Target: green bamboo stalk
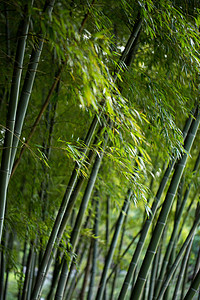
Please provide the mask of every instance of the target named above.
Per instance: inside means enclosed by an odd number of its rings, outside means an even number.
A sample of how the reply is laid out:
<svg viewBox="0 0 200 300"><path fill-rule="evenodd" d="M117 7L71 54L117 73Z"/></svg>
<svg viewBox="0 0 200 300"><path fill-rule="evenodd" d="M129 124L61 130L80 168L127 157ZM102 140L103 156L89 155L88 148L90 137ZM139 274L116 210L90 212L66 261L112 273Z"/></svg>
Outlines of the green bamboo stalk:
<svg viewBox="0 0 200 300"><path fill-rule="evenodd" d="M8 284L9 280L10 270L11 269L7 268L5 281L4 288L3 300L6 300L7 299L8 289Z"/></svg>
<svg viewBox="0 0 200 300"><path fill-rule="evenodd" d="M5 14L6 24L5 28L6 40L6 53L8 58L10 58L11 54L10 45L10 31L9 16L9 10L7 6L7 5L6 1L4 4Z"/></svg>
<svg viewBox="0 0 200 300"><path fill-rule="evenodd" d="M59 244L60 242L67 223L70 217L70 215L76 200L83 185L86 179L83 175L79 176L78 180L72 192L66 207L64 215L58 231L55 244ZM43 278L40 282L40 290L43 286L43 283L48 271L50 267L54 257L55 257L56 247L54 247L50 256L49 255L49 260L42 278ZM94 151L91 150L89 153L88 158L88 162L89 166L91 164L95 154ZM43 259L43 260L47 261L48 257L48 256L44 254ZM44 262L44 261L42 261L41 264L42 267ZM99 133L100 131L102 129L99 129ZM97 138L94 140L97 141ZM40 268L39 271L40 273Z"/></svg>
<svg viewBox="0 0 200 300"><path fill-rule="evenodd" d="M4 286L4 278L6 266L6 262L5 251L7 247L8 239L8 230L4 229L3 234L3 236L1 244L0 262L0 299L3 299L4 291L5 287Z"/></svg>
<svg viewBox="0 0 200 300"><path fill-rule="evenodd" d="M37 254L34 250L33 256L31 268L30 277L28 291L27 296L27 300L31 300L31 293L33 285L33 283L35 279L35 274L36 262L37 258Z"/></svg>
<svg viewBox="0 0 200 300"><path fill-rule="evenodd" d="M66 300L70 300L74 298L72 298L73 296L73 294L76 288L82 277L84 273L85 269L79 273L76 269L75 277L76 275L76 278L73 278L72 283L71 283L66 295L65 297L64 295L64 299Z"/></svg>
<svg viewBox="0 0 200 300"><path fill-rule="evenodd" d="M79 281L83 275L84 273L85 267L82 272L79 273L79 271L76 267L76 260L77 259L73 258L72 264L69 272L65 288L64 297L64 299L71 299L71 298L76 287ZM87 242L85 242L82 247L82 248L81 252L77 246L76 250L77 256L80 257L79 264L79 266L80 268L83 261L84 255L87 249ZM72 279L70 278L72 277ZM79 253L80 252L80 255ZM70 280L71 279L71 282Z"/></svg>
<svg viewBox="0 0 200 300"><path fill-rule="evenodd" d="M26 74L19 101L16 114L16 120L15 124L13 141L11 157L10 164L10 170L12 170L15 157L18 145L20 138L23 125L28 105L34 82L36 73L43 47L45 38L41 33L39 36L39 41L35 44L31 54L30 60ZM50 16L52 12L55 1L56 0L46 0L46 2L43 10L43 14L44 12ZM17 166L17 164L15 164L15 170ZM18 162L19 164L19 159Z"/></svg>
<svg viewBox="0 0 200 300"><path fill-rule="evenodd" d="M70 242L71 245L70 254L72 256L74 250L79 236L81 226L83 221L84 215L86 209L95 183L104 153L104 150L102 150L99 155L98 154L94 163L92 171L82 200L79 211L77 216L75 225L72 232ZM70 268L71 262L69 262L69 265L65 260L62 270L61 274L56 293L55 299L62 299L63 297L68 271ZM108 137L106 135L104 145L106 145Z"/></svg>
<svg viewBox="0 0 200 300"><path fill-rule="evenodd" d="M34 247L34 243L33 240L30 244L29 254L28 257L26 266L26 270L24 283L23 288L22 295L21 299L23 300L27 300L27 298L29 287L30 278L32 265L33 264L34 250L35 252Z"/></svg>
<svg viewBox="0 0 200 300"><path fill-rule="evenodd" d="M105 237L106 247L106 251L107 253L109 243L110 227L110 196L107 196L106 207L106 226ZM105 284L104 295L104 300L108 299L107 298L107 291L106 286ZM105 260L106 262L106 258L105 256Z"/></svg>
<svg viewBox="0 0 200 300"><path fill-rule="evenodd" d="M149 274L143 290L143 294L142 299L145 300L146 300L148 296L149 286Z"/></svg>
<svg viewBox="0 0 200 300"><path fill-rule="evenodd" d="M176 208L174 220L174 227L176 226L176 223L180 208L182 199L183 197L183 192L185 181L185 176L183 175L178 188L177 197ZM173 263L175 259L176 253L176 245L178 240L177 233L176 234L174 238L173 245L170 255L169 260L168 266L167 264L167 269L166 274L170 270ZM171 287L175 286L174 285L173 278L172 278L169 285L168 286L163 297L163 300L168 300L169 298ZM175 274L175 272L173 276L174 278ZM173 227L173 231L174 229Z"/></svg>
<svg viewBox="0 0 200 300"><path fill-rule="evenodd" d="M10 272L9 259L8 255L6 256L5 257L5 261L7 265L6 268L6 276L4 285L4 289L3 298L0 298L1 299L2 299L6 300L7 298L8 287L8 283ZM5 239L5 250L11 252L12 252L13 246L13 240L14 242L13 234L8 232L8 228L6 228Z"/></svg>
<svg viewBox="0 0 200 300"><path fill-rule="evenodd" d="M106 259L103 271L101 277L97 294L95 299L97 300L101 300L102 299L106 283L107 277L108 272L112 261L113 256L116 246L118 238L124 219L124 213L126 214L129 204L130 199L132 194L132 192L129 188L128 195L128 196L125 200L116 225L115 231L112 239L108 253L106 257Z"/></svg>
<svg viewBox="0 0 200 300"><path fill-rule="evenodd" d="M163 177L159 188L152 206L151 208L151 212L152 212L150 216L146 221L142 229L139 240L137 244L136 249L133 256L128 270L124 281L119 295L118 300L123 300L128 290L128 288L131 283L132 277L134 273L138 261L143 248L146 237L148 233L148 231L155 215L160 200L163 192L168 180L175 163L174 159L169 165L165 172Z"/></svg>
<svg viewBox="0 0 200 300"><path fill-rule="evenodd" d="M189 260L187 260L186 263L184 274L183 278L183 282L182 286L180 299L183 299L185 294L185 289L187 288L185 288L187 283L188 277L189 262Z"/></svg>
<svg viewBox="0 0 200 300"><path fill-rule="evenodd" d="M63 255L62 251L58 248L57 251L55 261L53 273L51 284L51 286L49 292L47 296L47 300L49 300L53 299L53 295L59 276L60 268Z"/></svg>
<svg viewBox="0 0 200 300"><path fill-rule="evenodd" d="M177 214L174 225L173 231L171 235L170 240L167 247L163 261L160 273L159 274L159 278L155 289L155 293L154 298L156 299L158 295L160 288L162 284L167 266L169 262L169 258L174 247L176 241L175 238L176 238L180 223L182 215L184 209L188 198L192 183L190 183L190 184L185 192L183 200L180 208ZM195 174L198 169L200 162L200 152L195 163L194 169L193 170L193 174Z"/></svg>
<svg viewBox="0 0 200 300"><path fill-rule="evenodd" d="M161 247L159 245L159 248L154 258L154 263L153 261L152 267L150 279L150 284L149 289L148 300L152 300L153 298L153 293L155 285L156 277L157 271L158 273L158 268L159 256Z"/></svg>
<svg viewBox="0 0 200 300"><path fill-rule="evenodd" d="M174 166L177 159L173 159L169 164L164 174L158 190L151 208L151 214L149 218L146 221L142 229L139 241L138 241L136 249L134 253L130 264L124 281L119 295L118 300L123 300L125 297L129 287L133 275L143 248L145 240L149 230L150 226L151 225L158 207L161 197L166 185ZM192 117L190 115L186 122L183 131L183 137L185 138L191 125L192 121Z"/></svg>
<svg viewBox="0 0 200 300"><path fill-rule="evenodd" d="M42 106L38 115L35 121L27 138L24 144L21 149L18 159L15 162L12 169L11 177L13 176L19 164L23 154L27 147L31 139L34 134L39 123L43 115L43 114L48 106L50 100L53 94L60 79L61 73L63 66L62 66L59 71L59 73L55 79L50 89L45 101Z"/></svg>
<svg viewBox="0 0 200 300"><path fill-rule="evenodd" d="M4 281L5 265L5 255L3 251L1 251L0 263L1 267L0 270L1 274L0 279L0 299L3 299L4 289Z"/></svg>
<svg viewBox="0 0 200 300"><path fill-rule="evenodd" d="M117 78L117 76L121 68L124 69L125 66L128 66L127 62L131 63L133 59L133 57L131 61L130 58L131 54L133 54L133 50L132 48L134 43L137 38L138 35L141 29L142 23L142 19L140 16L140 12L137 17L131 34L125 48L123 52L120 60L118 66L119 64L119 68L116 69L114 77L114 82Z"/></svg>
<svg viewBox="0 0 200 300"><path fill-rule="evenodd" d="M67 290L68 286L69 283L70 285L68 292L66 296L67 299L71 299L70 298L73 292L74 288L76 284L76 275L78 274L78 270L76 269L74 270L74 266L76 268L75 259L74 257L66 283L65 290ZM49 300L52 299L54 291L55 288L59 278L60 270L62 267L64 261L64 257L62 257L62 260L58 267L56 271L56 277L54 280L54 285L49 293L48 298ZM87 248L86 243L84 243L82 247L77 247L76 252L78 257L80 257L79 262L79 266L80 266L84 256L84 254ZM54 248L53 253L53 255L51 255L51 259L50 259L48 264L47 269L49 269L52 261L55 254L56 248ZM90 216L88 215L85 222L84 227L85 228L89 227L88 226L88 223L90 219ZM81 178L80 176L76 186L78 185ZM70 275L73 275L72 281L71 278L72 276ZM77 273L73 274L74 271L76 272ZM74 190L72 194L73 196L74 192ZM82 251L79 250L82 248ZM71 284L70 282L71 279Z"/></svg>
<svg viewBox="0 0 200 300"><path fill-rule="evenodd" d="M200 249L199 247L198 255L195 265L193 276L193 280L194 279L200 267Z"/></svg>
<svg viewBox="0 0 200 300"><path fill-rule="evenodd" d="M23 277L23 272L26 260L27 244L28 246L27 240L27 236L25 236L25 239L23 249L23 253L21 265L21 271L20 280L22 283ZM20 285L18 292L18 300L21 300L22 290L22 286Z"/></svg>
<svg viewBox="0 0 200 300"><path fill-rule="evenodd" d="M186 295L183 300L192 300L196 293L197 296L199 291L199 289L198 291L200 284L200 270L199 270L195 278L192 282L190 287Z"/></svg>
<svg viewBox="0 0 200 300"><path fill-rule="evenodd" d="M71 297L77 284L76 278L75 278L79 272L76 273L76 276L74 276L73 272L73 268L76 269L76 262L77 260L74 256L73 259L68 275L66 282L64 296L64 300L65 298L67 299ZM84 241L82 244L82 240L81 237L79 237L77 242L77 246L75 252L77 256L78 258L79 256L79 267L81 267L81 265L84 260L83 260L85 253L87 250L87 241ZM85 229L89 227L89 225L91 217L90 209L89 212L84 223L84 224L83 228ZM72 281L76 281L76 282L75 286L73 283L74 288L71 288L71 285L70 280L73 276ZM84 269L81 273L81 276L79 273L79 278L84 274L87 267L87 262L86 265ZM65 260L65 258L64 257L63 260L63 264ZM68 289L68 285L70 284L70 286ZM93 204L93 199L92 201L92 206Z"/></svg>
<svg viewBox="0 0 200 300"><path fill-rule="evenodd" d="M125 216L122 232L120 241L119 245L118 254L117 260L120 261L121 251L123 245L124 235L125 237L126 225L128 216L130 205L129 205L127 209L127 212ZM112 287L110 295L110 300L112 300L114 296L114 292L118 276L119 270L118 266L115 270L114 275L113 281L112 283ZM108 278L107 281L108 283Z"/></svg>
<svg viewBox="0 0 200 300"><path fill-rule="evenodd" d="M8 180L10 172L10 163L12 147L13 135L15 123L16 114L21 78L25 51L27 36L29 28L30 18L26 7L24 14L24 20L20 23L18 37L16 53L13 72L11 88L9 104L6 125L6 129L2 156L0 174L0 242L1 242L3 226L4 222L4 217L6 204L7 192Z"/></svg>
<svg viewBox="0 0 200 300"><path fill-rule="evenodd" d="M176 285L174 291L172 300L177 300L179 295L179 291L181 290L181 285L184 273L186 268L186 264L188 263L190 254L193 241L193 239L192 238L187 248L184 256L182 260L182 263L180 269L179 276L178 276Z"/></svg>
<svg viewBox="0 0 200 300"><path fill-rule="evenodd" d="M89 252L87 258L87 262L85 270L85 273L83 281L82 286L79 297L80 300L84 300L85 298L85 293L87 285L89 275L90 271L92 257L93 241L91 237L90 247L89 248Z"/></svg>
<svg viewBox="0 0 200 300"><path fill-rule="evenodd" d="M97 264L97 260L98 242L98 238L97 238L99 234L99 201L97 197L96 202L96 209L94 225L94 234L96 238L93 241L93 250L92 265L90 282L89 289L87 297L87 300L92 300L93 298L94 289L95 285L95 279Z"/></svg>
<svg viewBox="0 0 200 300"><path fill-rule="evenodd" d="M198 215L196 217L192 227L187 237L178 254L171 268L167 274L167 275L159 293L157 300L163 299L162 298L169 283L182 257L194 235L197 227L199 224L200 217L200 213L198 211ZM197 209L199 209L198 206Z"/></svg>
<svg viewBox="0 0 200 300"><path fill-rule="evenodd" d="M68 203L73 190L77 181L80 171L80 166L76 164L71 176L60 207L55 221L54 224L50 237L48 241L38 273L36 280L35 286L33 291L32 298L33 300L37 300L38 297L43 284L44 279L48 263L51 256L51 254L56 242L58 242L59 243L57 238L63 218L65 214ZM97 117L95 117L91 125L85 140L85 144L88 148L90 144L94 133L97 126L98 121ZM86 148L83 152L83 157L86 153Z"/></svg>
<svg viewBox="0 0 200 300"><path fill-rule="evenodd" d="M125 255L133 244L137 238L141 233L141 231L139 231L133 238L132 240L126 248L120 257L118 261L114 266L109 276L108 277L107 281L109 281L111 277L116 270L116 267L117 269L119 262L120 264L120 261Z"/></svg>
<svg viewBox="0 0 200 300"><path fill-rule="evenodd" d="M187 136L184 145L186 152L178 162L166 196L152 237L149 245L138 276L136 283L131 295L131 300L137 300L141 299L142 290L143 290L145 282L146 281L148 272L155 254L167 220L170 211L172 206L175 195L185 167L187 160L188 154L191 148L199 126L200 118L200 114L197 108L197 115L195 115L195 119L193 120Z"/></svg>

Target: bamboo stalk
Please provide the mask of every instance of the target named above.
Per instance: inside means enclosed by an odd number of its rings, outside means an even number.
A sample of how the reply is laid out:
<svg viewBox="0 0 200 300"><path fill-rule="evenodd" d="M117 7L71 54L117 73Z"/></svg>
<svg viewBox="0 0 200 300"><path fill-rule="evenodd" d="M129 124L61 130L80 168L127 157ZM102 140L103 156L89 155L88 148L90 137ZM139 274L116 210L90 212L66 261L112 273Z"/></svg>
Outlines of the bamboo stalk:
<svg viewBox="0 0 200 300"><path fill-rule="evenodd" d="M22 295L21 299L23 300L27 300L28 290L29 290L29 286L31 271L33 263L34 251L35 251L34 248L34 242L31 242L30 245L29 253L26 266L26 270L24 283L23 288Z"/></svg>
<svg viewBox="0 0 200 300"><path fill-rule="evenodd" d="M171 279L182 257L187 248L195 233L197 227L199 223L200 217L200 213L198 212L193 225L187 237L178 254L172 266L169 271L163 284L159 293L158 297L156 298L157 300L162 299L162 298L167 287L168 286ZM199 208L197 205L197 210L199 210Z"/></svg>
<svg viewBox="0 0 200 300"><path fill-rule="evenodd" d="M106 249L106 253L108 250L109 241L110 231L110 196L107 196L106 207L106 224L105 228L106 227L105 235ZM104 296L104 300L108 299L107 298L107 290L106 285L105 283ZM105 263L106 261L106 256L105 258Z"/></svg>
<svg viewBox="0 0 200 300"><path fill-rule="evenodd" d="M136 283L131 295L131 300L137 300L141 299L142 290L146 281L148 272L155 254L167 220L170 210L172 206L175 195L185 167L186 166L187 158L191 148L199 126L200 118L200 114L197 108L197 114L192 122L188 135L186 138L184 145L186 152L178 162L166 196L152 237L149 245L138 276Z"/></svg>
<svg viewBox="0 0 200 300"><path fill-rule="evenodd" d="M31 139L35 132L40 121L42 117L44 112L48 106L52 95L60 79L62 69L61 67L51 87L44 103L33 125L28 137L27 138L22 148L21 149L18 159L15 162L12 169L11 177L13 176L19 164L23 154L27 147ZM16 143L18 139L19 140L18 138L16 141ZM16 150L16 145L15 148ZM13 155L14 156L14 152ZM14 157L12 158L14 159Z"/></svg>
<svg viewBox="0 0 200 300"><path fill-rule="evenodd" d="M27 13L26 8L24 14L24 20L20 23L18 37L16 53L13 72L11 88L9 104L6 125L6 129L2 156L0 174L0 242L1 242L3 226L4 222L4 218L6 203L7 194L8 180L10 173L10 164L12 147L13 135L15 123L17 106L19 94L19 91L21 80L25 50L26 43L28 31L29 29L30 17Z"/></svg>
<svg viewBox="0 0 200 300"><path fill-rule="evenodd" d="M130 204L127 209L127 213L126 213L124 222L122 232L120 241L119 245L118 254L117 260L119 261L120 260L121 250L123 245L124 235L125 237L126 226L128 215L130 207ZM110 300L112 300L114 296L114 294L115 286L117 281L119 269L118 266L115 270L114 275L112 286L110 297ZM107 281L108 283L108 278Z"/></svg>
<svg viewBox="0 0 200 300"><path fill-rule="evenodd" d="M158 295L162 282L164 278L165 273L169 260L170 255L174 246L176 241L175 238L176 238L180 223L183 211L187 201L191 187L191 182L190 184L185 192L183 200L180 208L177 214L177 217L176 217L174 226L165 254L162 265L161 270L159 274L159 278L155 289L155 294L154 298L156 299ZM200 162L200 154L199 154L195 163L194 169L193 170L193 174L195 174L199 166Z"/></svg>
<svg viewBox="0 0 200 300"><path fill-rule="evenodd" d="M156 275L158 271L158 264L159 260L160 246L159 249L154 258L154 263L153 261L152 267L150 279L150 285L149 289L148 300L152 300L153 298L153 293L155 285L156 277Z"/></svg>
<svg viewBox="0 0 200 300"><path fill-rule="evenodd" d="M97 264L97 260L98 242L98 238L97 238L99 234L99 201L100 200L96 199L96 211L95 216L94 229L93 229L95 237L96 237L93 241L93 252L92 263L91 276L90 280L89 289L87 297L87 300L92 300L93 298L94 289L95 285L95 279Z"/></svg>
<svg viewBox="0 0 200 300"><path fill-rule="evenodd" d="M125 200L116 225L115 231L112 239L108 253L106 257L106 259L103 271L101 277L97 294L95 299L97 300L101 300L102 299L106 283L107 276L112 260L113 256L116 246L118 238L124 219L124 213L126 214L129 204L129 203L132 193L131 189L130 191L129 189L127 198Z"/></svg>
<svg viewBox="0 0 200 300"><path fill-rule="evenodd" d="M158 190L151 208L151 214L149 218L148 217L142 229L141 234L134 253L125 278L119 295L118 300L123 300L125 297L128 290L129 285L131 284L131 280L138 262L140 256L144 245L144 243L150 227L154 218L156 211L157 211L160 200L165 188L176 161L176 159L173 159L169 164L164 174L162 179ZM183 132L183 137L185 138L191 125L192 120L191 115L187 120L184 127Z"/></svg>
<svg viewBox="0 0 200 300"><path fill-rule="evenodd" d="M199 270L195 278L192 282L190 287L186 295L183 300L192 300L196 293L197 296L199 292L198 288L199 290L200 280L200 270Z"/></svg>
<svg viewBox="0 0 200 300"><path fill-rule="evenodd" d="M91 239L89 250L88 253L89 251L87 258L87 263L85 269L85 275L83 281L82 286L79 297L80 300L84 300L85 298L85 293L87 284L90 271L92 256L92 249L93 244L92 242L93 240Z"/></svg>
<svg viewBox="0 0 200 300"><path fill-rule="evenodd" d="M187 248L184 256L182 260L182 263L180 269L179 276L178 276L176 285L174 291L173 296L173 300L177 300L178 298L181 285L184 273L185 272L187 263L188 263L190 254L193 241L193 240L192 238Z"/></svg>
<svg viewBox="0 0 200 300"><path fill-rule="evenodd" d="M16 121L14 130L13 145L11 156L10 165L10 170L12 170L11 178L12 177L21 159L23 153L31 138L35 130L36 129L32 129L33 133L31 133L22 148L19 157L15 163L13 169L13 165L18 145L20 138L23 125L28 105L34 82L36 73L43 47L44 43L44 36L40 33L38 43L35 43L34 47L31 54L30 60L23 85L22 90L17 109L16 116ZM50 17L51 15L55 1L56 0L46 0L44 8L42 13L46 12ZM37 126L37 123L33 125Z"/></svg>
<svg viewBox="0 0 200 300"><path fill-rule="evenodd" d="M104 153L103 149L97 156L87 185L82 201L80 207L76 220L76 222L71 235L70 244L71 244L70 255L72 256L74 250L79 236L81 225L83 221L84 215L86 209L94 186ZM55 299L62 299L63 297L66 281L69 269L70 269L71 263L71 262L67 263L66 260L63 266L61 274L56 293ZM104 148L107 142L108 137L106 134L104 145Z"/></svg>

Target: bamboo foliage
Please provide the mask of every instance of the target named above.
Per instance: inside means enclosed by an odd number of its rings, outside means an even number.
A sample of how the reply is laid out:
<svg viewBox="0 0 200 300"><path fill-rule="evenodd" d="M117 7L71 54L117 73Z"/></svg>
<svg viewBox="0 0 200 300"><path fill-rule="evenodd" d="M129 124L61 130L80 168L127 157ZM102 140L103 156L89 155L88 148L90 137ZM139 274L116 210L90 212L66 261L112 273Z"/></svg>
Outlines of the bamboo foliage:
<svg viewBox="0 0 200 300"><path fill-rule="evenodd" d="M0 64L1 68L0 103L1 118L0 145L2 149L0 179L0 298L24 300L55 299L138 299L148 300L193 299L194 293L199 296L199 210L194 214L199 193L199 140L198 129L200 117L198 104L199 70L199 19L198 12L200 8L198 1L183 2L177 1L118 1L62 1L23 1L17 0L0 2ZM186 119L186 124L182 132L183 125Z"/></svg>

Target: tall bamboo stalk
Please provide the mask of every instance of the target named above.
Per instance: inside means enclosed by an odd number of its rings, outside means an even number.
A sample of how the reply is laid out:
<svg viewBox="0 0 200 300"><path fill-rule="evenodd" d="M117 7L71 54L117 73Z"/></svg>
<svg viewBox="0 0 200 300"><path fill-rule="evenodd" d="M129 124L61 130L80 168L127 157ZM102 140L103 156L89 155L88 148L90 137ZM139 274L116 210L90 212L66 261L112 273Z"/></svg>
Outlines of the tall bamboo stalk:
<svg viewBox="0 0 200 300"><path fill-rule="evenodd" d="M8 180L10 173L10 165L12 146L14 128L15 124L17 105L18 103L19 91L21 80L26 43L30 20L30 16L28 12L26 6L22 22L20 23L19 28L17 46L15 59L12 80L11 87L9 104L6 125L6 129L2 156L0 174L0 242L1 242L3 226L4 222L4 218L6 203L7 194Z"/></svg>
<svg viewBox="0 0 200 300"><path fill-rule="evenodd" d="M126 230L126 225L128 217L129 210L130 208L130 204L127 209L127 213L126 213L124 222L122 232L120 241L119 246L117 260L120 261L121 251L123 244L125 234ZM115 270L112 285L110 296L110 300L112 300L114 296L114 292L118 276L119 270L118 266ZM108 283L108 278L107 281Z"/></svg>
<svg viewBox="0 0 200 300"><path fill-rule="evenodd" d="M186 295L183 300L192 300L195 295L198 295L199 291L200 281L200 270L199 270L195 278L192 282L190 287Z"/></svg>
<svg viewBox="0 0 200 300"><path fill-rule="evenodd" d="M76 246L84 216L91 194L93 190L94 184L95 184L98 173L100 167L104 152L104 150L102 150L96 157L91 174L82 200L78 214L76 220L71 236L70 241L71 247L70 251L70 255L73 256L73 252ZM69 269L70 269L72 259L68 264L65 260L62 270L61 274L56 293L55 299L62 299L63 297L66 281ZM106 134L104 145L104 148L107 142L108 137Z"/></svg>
<svg viewBox="0 0 200 300"><path fill-rule="evenodd" d="M114 233L106 259L103 271L101 277L97 294L95 299L97 300L101 300L102 299L106 283L107 277L108 272L112 261L113 256L116 246L118 238L124 219L124 213L126 214L129 204L130 199L132 194L132 192L130 189L128 192L128 195L124 202L123 206L116 224L115 232Z"/></svg>
<svg viewBox="0 0 200 300"><path fill-rule="evenodd" d="M36 73L43 47L44 43L44 36L41 34L39 34L39 40L35 44L31 54L30 60L26 74L19 101L16 114L16 120L14 129L13 146L11 155L10 166L10 170L12 170L15 157L23 125L28 105L34 82ZM44 13L51 15L55 1L56 0L46 0L43 12ZM18 158L13 171L12 173L14 173L19 163L20 159L21 158ZM22 155L23 147L20 154L21 155ZM26 145L28 142L27 140Z"/></svg>
<svg viewBox="0 0 200 300"><path fill-rule="evenodd" d="M157 300L162 299L163 296L167 287L168 287L170 281L181 259L188 246L194 235L200 219L200 215L199 211L198 211L192 227L187 237L178 254L172 266L167 274L167 275L159 293L158 297L156 298ZM197 205L197 210L199 210L199 208Z"/></svg>
<svg viewBox="0 0 200 300"><path fill-rule="evenodd" d="M92 237L91 240L90 245L88 253L86 266L85 269L85 273L83 281L82 286L79 297L80 300L84 300L85 298L86 288L89 276L91 264L92 258L93 242Z"/></svg>
<svg viewBox="0 0 200 300"><path fill-rule="evenodd" d="M148 300L152 300L153 298L153 293L155 285L156 277L156 275L158 271L159 253L160 255L160 246L159 249L154 258L154 261L152 265L150 280L150 285L149 289Z"/></svg>
<svg viewBox="0 0 200 300"><path fill-rule="evenodd" d="M193 243L193 239L192 239L189 244L186 250L184 257L183 257L180 269L179 275L177 279L176 285L174 291L172 300L177 300L179 295L179 291L181 290L181 286L183 277L186 267L186 265L188 262L191 250L192 245Z"/></svg>
<svg viewBox="0 0 200 300"><path fill-rule="evenodd" d="M29 254L28 257L26 266L26 270L24 283L23 288L21 300L27 300L28 291L29 289L29 285L31 273L31 269L32 269L34 253L35 251L34 247L34 243L33 240L30 244Z"/></svg>
<svg viewBox="0 0 200 300"><path fill-rule="evenodd" d="M158 295L162 282L164 278L165 273L173 247L174 247L176 241L175 237L176 238L180 223L183 211L185 207L189 194L189 193L191 186L191 182L190 184L186 190L184 196L183 200L176 216L174 226L165 254L160 272L158 281L156 285L154 298L156 299ZM193 170L193 174L195 174L199 166L200 162L200 154L199 154L196 160L195 165Z"/></svg>
<svg viewBox="0 0 200 300"><path fill-rule="evenodd" d="M108 251L109 240L110 232L110 196L107 196L106 207L106 230L105 232L106 252ZM104 296L104 300L107 300L107 292L106 285L105 283ZM105 260L106 262L106 258L105 256Z"/></svg>
<svg viewBox="0 0 200 300"><path fill-rule="evenodd" d="M92 264L91 275L87 300L92 300L93 298L95 278L97 265L97 257L98 243L98 239L97 239L99 232L99 200L97 197L96 202L96 209L94 225L94 234L96 238L93 241L93 251Z"/></svg>
<svg viewBox="0 0 200 300"><path fill-rule="evenodd" d="M147 218L145 223L142 229L138 243L134 253L128 270L124 281L119 295L118 300L123 300L125 297L128 290L128 288L131 283L132 277L135 271L136 266L142 251L146 237L153 220L159 204L160 200L165 188L176 161L176 159L173 159L169 164L164 174L162 179L158 190L151 208L151 215ZM191 125L192 120L191 115L187 120L184 127L183 132L183 137L185 138Z"/></svg>
<svg viewBox="0 0 200 300"><path fill-rule="evenodd" d="M137 300L141 299L142 292L152 261L157 250L158 245L164 229L170 211L172 206L175 195L185 167L186 165L188 154L191 148L198 129L200 120L200 114L198 108L195 117L196 119L193 120L187 136L184 145L186 152L178 162L175 169L168 191L159 216L154 232L149 245L138 276L136 283L131 295L131 300Z"/></svg>

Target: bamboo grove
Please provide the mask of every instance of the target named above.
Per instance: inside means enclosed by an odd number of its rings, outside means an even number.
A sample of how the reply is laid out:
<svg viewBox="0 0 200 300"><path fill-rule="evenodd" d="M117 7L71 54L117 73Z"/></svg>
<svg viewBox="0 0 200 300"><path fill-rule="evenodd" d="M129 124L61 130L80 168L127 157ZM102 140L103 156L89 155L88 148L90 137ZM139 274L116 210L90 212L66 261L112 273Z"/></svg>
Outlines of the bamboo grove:
<svg viewBox="0 0 200 300"><path fill-rule="evenodd" d="M200 5L199 1L128 0L90 1L69 0L3 0L0 4L0 117L0 146L1 150L0 193L0 300L37 300L41 299L122 300L181 300L200 299L200 210L199 203L200 181L200 140L199 131L200 115L199 92L200 52Z"/></svg>

